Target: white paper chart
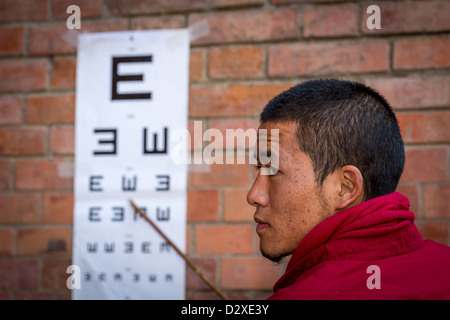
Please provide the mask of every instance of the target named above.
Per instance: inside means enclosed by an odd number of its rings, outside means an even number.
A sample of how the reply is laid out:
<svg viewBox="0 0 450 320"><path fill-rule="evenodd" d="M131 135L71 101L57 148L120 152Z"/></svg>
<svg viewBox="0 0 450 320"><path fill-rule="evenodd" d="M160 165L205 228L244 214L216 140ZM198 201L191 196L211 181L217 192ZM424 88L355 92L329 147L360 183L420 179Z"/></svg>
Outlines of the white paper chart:
<svg viewBox="0 0 450 320"><path fill-rule="evenodd" d="M73 265L78 266L81 274L81 287L72 291L72 299L185 299L185 263L170 246L130 205L129 199L133 200L181 250L185 251L187 169L185 164L175 163L171 159L171 147L170 134L177 130L187 130L188 108L188 96L189 34L186 28L175 30L131 31L85 34L79 36L77 61L75 160L74 189L75 193L73 247Z"/></svg>

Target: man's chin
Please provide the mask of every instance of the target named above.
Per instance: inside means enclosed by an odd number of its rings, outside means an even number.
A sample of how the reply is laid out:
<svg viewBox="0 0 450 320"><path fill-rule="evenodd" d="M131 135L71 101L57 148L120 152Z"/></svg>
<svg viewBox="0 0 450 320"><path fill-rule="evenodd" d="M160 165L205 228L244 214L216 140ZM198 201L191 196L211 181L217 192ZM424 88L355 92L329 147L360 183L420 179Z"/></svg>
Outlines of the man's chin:
<svg viewBox="0 0 450 320"><path fill-rule="evenodd" d="M284 261L285 257L289 256L291 254L289 253L285 254L281 254L271 253L267 251L260 247L260 251L263 256L273 262L277 264L282 264Z"/></svg>

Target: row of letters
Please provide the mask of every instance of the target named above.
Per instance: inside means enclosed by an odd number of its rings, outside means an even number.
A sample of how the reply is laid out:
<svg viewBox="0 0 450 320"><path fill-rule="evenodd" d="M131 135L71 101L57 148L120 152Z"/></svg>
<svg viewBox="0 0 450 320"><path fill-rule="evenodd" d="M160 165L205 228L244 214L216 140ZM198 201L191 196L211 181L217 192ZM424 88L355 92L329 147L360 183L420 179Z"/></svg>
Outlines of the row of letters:
<svg viewBox="0 0 450 320"><path fill-rule="evenodd" d="M131 177L125 176L127 175L122 175L121 184L121 190L125 192L133 192L138 190L138 178L135 174ZM89 188L89 192L103 192L105 191L103 183L104 175L89 175L89 182L88 186ZM170 175L164 174L155 175L155 179L157 180L157 186L155 187L155 191L170 191L170 179L171 181Z"/></svg>
<svg viewBox="0 0 450 320"><path fill-rule="evenodd" d="M87 252L95 254L101 251L105 253L116 253L118 248L119 252L130 254L137 252L148 254L153 254L152 242L148 241L144 241L140 243L136 243L132 241L124 241L121 246L114 242L104 242L102 247L98 242L87 242L86 246ZM159 243L159 253L171 253L171 247L168 242L163 241Z"/></svg>
<svg viewBox="0 0 450 320"><path fill-rule="evenodd" d="M89 208L87 217L89 222L101 222L107 220L113 222L124 222L126 216L125 211L125 207L120 206L116 206L110 207L111 211L105 213L102 206L94 206ZM171 211L169 206L164 209L158 206L155 209L156 221L166 222L170 221L171 217ZM134 209L133 221L137 221L141 217L139 213ZM147 215L147 207L140 207L141 210Z"/></svg>
<svg viewBox="0 0 450 320"><path fill-rule="evenodd" d="M94 129L94 134L106 136L98 140L98 144L103 145L108 145L108 146L93 151L93 156L109 156L118 154L118 141L117 137L118 133L118 128L110 128L102 129ZM143 147L142 151L143 155L162 154L168 154L168 127L163 127L163 138L162 146L158 146L158 142L159 138L157 133L153 133L153 145L149 147L148 144L148 140L147 128L143 128Z"/></svg>
<svg viewBox="0 0 450 320"><path fill-rule="evenodd" d="M90 272L83 272L83 280L87 282L94 281L92 280L97 280L101 282L105 282L110 281L119 282L127 280L136 283L140 282L145 281L152 283L157 283L159 278L156 273L141 274L142 273L132 273L126 276L122 273L118 272L111 273L101 272L94 274ZM167 273L162 276L163 282L174 282L174 275L171 273Z"/></svg>

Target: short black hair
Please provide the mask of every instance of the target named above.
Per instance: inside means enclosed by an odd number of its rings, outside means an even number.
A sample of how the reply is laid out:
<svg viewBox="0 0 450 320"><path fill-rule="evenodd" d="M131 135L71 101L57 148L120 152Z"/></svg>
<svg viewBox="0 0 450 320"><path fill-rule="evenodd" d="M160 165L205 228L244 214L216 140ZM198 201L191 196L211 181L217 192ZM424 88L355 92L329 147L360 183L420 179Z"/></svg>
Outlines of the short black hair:
<svg viewBox="0 0 450 320"><path fill-rule="evenodd" d="M297 139L301 150L311 157L316 180L321 186L328 175L346 165L355 165L360 171L364 180L364 200L387 194L395 191L404 167L405 158L404 145L396 116L388 102L375 90L358 82L334 79L318 79L304 82L285 91L273 98L265 107L260 116L261 123L268 122L297 122Z"/></svg>

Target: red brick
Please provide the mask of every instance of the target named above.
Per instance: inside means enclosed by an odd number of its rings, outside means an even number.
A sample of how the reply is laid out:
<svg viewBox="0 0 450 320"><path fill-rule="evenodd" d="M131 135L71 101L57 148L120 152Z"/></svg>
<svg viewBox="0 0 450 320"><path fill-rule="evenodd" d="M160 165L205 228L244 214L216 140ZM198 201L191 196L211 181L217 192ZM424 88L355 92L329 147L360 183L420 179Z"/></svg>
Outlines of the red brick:
<svg viewBox="0 0 450 320"><path fill-rule="evenodd" d="M197 10L206 8L206 0L174 0L170 1L162 0L149 1L145 0L108 0L107 2L109 9L112 14L119 15L130 15L154 13L169 12L186 11Z"/></svg>
<svg viewBox="0 0 450 320"><path fill-rule="evenodd" d="M193 44L221 43L258 41L297 38L299 36L298 15L297 9L287 8L276 10L247 10L228 12L219 12L204 14L191 14L189 21L189 25L204 20L208 23L210 32L206 35L194 41Z"/></svg>
<svg viewBox="0 0 450 320"><path fill-rule="evenodd" d="M279 277L279 268L267 260L261 257L235 257L231 258L221 258L221 287L228 289L271 289Z"/></svg>
<svg viewBox="0 0 450 320"><path fill-rule="evenodd" d="M204 132L207 128L205 122L201 122L200 127L199 125L194 122L199 122L201 121L195 120L197 121L190 121L188 125L188 129L190 136L190 142L188 142L188 150L203 150L203 136ZM199 129L195 129L197 125ZM198 131L196 134L196 130Z"/></svg>
<svg viewBox="0 0 450 320"><path fill-rule="evenodd" d="M232 139L227 138L227 130L230 130L236 134L232 135L229 134L229 137L234 136L240 137L238 129L242 129L245 136L247 132L249 136L252 132L256 133L259 126L259 120L255 119L245 119L233 120L227 119L225 120L210 121L209 129L218 129L222 134L224 138L223 141L223 147L226 148L249 149L253 149L255 145L251 145L251 142L249 138L241 139L236 138ZM256 139L254 142L256 143Z"/></svg>
<svg viewBox="0 0 450 320"><path fill-rule="evenodd" d="M34 59L32 60L4 60L0 61L0 92L23 91L45 89L47 85L47 61L44 59Z"/></svg>
<svg viewBox="0 0 450 320"><path fill-rule="evenodd" d="M8 160L0 160L0 190L6 190L10 188L10 165Z"/></svg>
<svg viewBox="0 0 450 320"><path fill-rule="evenodd" d="M312 3L316 3L331 2L346 1L348 0L270 0L270 2L276 5L282 4L299 3L306 3L304 2Z"/></svg>
<svg viewBox="0 0 450 320"><path fill-rule="evenodd" d="M18 55L24 53L24 26L18 26L16 27L4 27L0 28L0 55Z"/></svg>
<svg viewBox="0 0 450 320"><path fill-rule="evenodd" d="M60 94L58 95L42 95L29 97L26 102L26 110L25 119L27 124L45 124L68 123L74 123L75 113L75 96L72 94Z"/></svg>
<svg viewBox="0 0 450 320"><path fill-rule="evenodd" d="M67 273L67 268L72 264L71 259L65 258L44 258L43 261L42 273L41 282L42 288L47 289L66 289L69 293L66 282L71 273Z"/></svg>
<svg viewBox="0 0 450 320"><path fill-rule="evenodd" d="M71 162L67 160L57 159L46 160L44 159L39 159L37 160L20 160L16 162L15 173L15 187L20 190L40 190L44 189L55 190L63 190L69 188L71 185L71 180L63 173L65 166L69 165Z"/></svg>
<svg viewBox="0 0 450 320"><path fill-rule="evenodd" d="M8 256L12 256L14 253L14 229L10 228L4 228L0 229L0 257Z"/></svg>
<svg viewBox="0 0 450 320"><path fill-rule="evenodd" d="M41 128L5 128L0 130L0 154L9 156L14 155L39 155L44 154L45 150L46 130Z"/></svg>
<svg viewBox="0 0 450 320"><path fill-rule="evenodd" d="M53 54L72 53L76 51L76 44L66 40L65 35L71 32L75 32L67 29L66 21L55 24L47 25L41 25L30 27L29 34L28 51L30 55L43 54Z"/></svg>
<svg viewBox="0 0 450 320"><path fill-rule="evenodd" d="M444 142L450 142L450 112L446 112L441 112L411 113L401 114L397 114L397 116L401 130L403 139L407 143L421 143Z"/></svg>
<svg viewBox="0 0 450 320"><path fill-rule="evenodd" d="M71 5L77 5L80 9L82 22L81 26L83 29L83 18L93 17L97 17L101 16L102 12L102 0L60 0L52 2L52 18L61 18L66 19L73 13L67 13L67 8Z"/></svg>
<svg viewBox="0 0 450 320"><path fill-rule="evenodd" d="M342 5L331 5L306 7L303 11L302 25L303 27L303 36L307 38L310 37L335 36L344 36L348 35L353 36L358 34L358 15L359 13L358 6L354 4L346 4Z"/></svg>
<svg viewBox="0 0 450 320"><path fill-rule="evenodd" d="M393 65L394 69L413 69L436 68L443 68L450 67L450 55L447 53L450 52L450 39L443 37L436 37L429 37L411 38L398 40L394 42Z"/></svg>
<svg viewBox="0 0 450 320"><path fill-rule="evenodd" d="M15 224L26 223L24 224L38 223L40 220L41 196L37 193L0 193L0 224Z"/></svg>
<svg viewBox="0 0 450 320"><path fill-rule="evenodd" d="M210 172L192 172L192 182L193 186L248 186L250 181L249 176L249 167L248 160L246 164L225 164L225 160L223 164L219 164L215 163L210 165Z"/></svg>
<svg viewBox="0 0 450 320"><path fill-rule="evenodd" d="M300 43L290 44L273 45L269 47L269 67L268 71L270 76L277 76L284 77L304 75L314 75L367 72L374 71L384 71L388 70L388 65L389 47L387 42L382 40L375 40L373 41L347 42Z"/></svg>
<svg viewBox="0 0 450 320"><path fill-rule="evenodd" d="M55 23L30 27L29 34L29 41L28 48L29 54L34 55L57 54L72 53L76 53L76 43L73 43L67 36L70 32L74 32L74 30L67 30L66 20L56 23ZM82 22L82 32L103 32L127 30L127 22L124 20L108 20L106 21L98 21Z"/></svg>
<svg viewBox="0 0 450 320"><path fill-rule="evenodd" d="M193 49L195 50L191 50L190 55L189 76L189 77L191 81L202 80L204 77L205 69L204 64L205 66L204 52L201 50L197 50Z"/></svg>
<svg viewBox="0 0 450 320"><path fill-rule="evenodd" d="M0 292L0 300L12 300L12 292Z"/></svg>
<svg viewBox="0 0 450 320"><path fill-rule="evenodd" d="M274 96L291 87L290 85L264 85L242 86L218 86L198 87L193 87L190 89L189 102L189 111L191 117L209 117L232 116L243 116L259 114L263 108Z"/></svg>
<svg viewBox="0 0 450 320"><path fill-rule="evenodd" d="M191 247L191 243L190 238L191 240L191 229L189 225L186 225L186 242L185 240L186 245L185 250L185 254L189 255L191 251L192 251L190 247Z"/></svg>
<svg viewBox="0 0 450 320"><path fill-rule="evenodd" d="M193 264L203 273L205 277L213 283L217 284L216 281L216 263L214 259L202 258L191 258ZM186 264L186 289L195 289L200 290L211 289L200 277L193 269Z"/></svg>
<svg viewBox="0 0 450 320"><path fill-rule="evenodd" d="M446 1L420 1L394 2L389 2L369 3L379 5L381 13L381 29L368 29L366 24L367 18L371 15L366 13L367 5L363 6L361 24L361 29L363 33L372 34L385 34L400 33L423 32L443 31L450 30L450 21L448 18L448 12L450 12L450 2Z"/></svg>
<svg viewBox="0 0 450 320"><path fill-rule="evenodd" d="M401 78L384 78L368 79L363 82L379 91L388 101L394 109L419 108L424 108L445 107L450 105L450 76L439 76L429 77L421 76L423 77Z"/></svg>
<svg viewBox="0 0 450 320"><path fill-rule="evenodd" d="M48 17L48 0L34 0L31 6L30 0L2 0L0 3L0 22L27 21L25 22L46 20Z"/></svg>
<svg viewBox="0 0 450 320"><path fill-rule="evenodd" d="M450 218L450 208L448 204L450 197L450 184L435 184L425 185L423 193L424 209L424 216L428 218Z"/></svg>
<svg viewBox="0 0 450 320"><path fill-rule="evenodd" d="M50 133L50 147L53 154L62 155L74 155L74 127L62 127L60 128L56 127L52 127Z"/></svg>
<svg viewBox="0 0 450 320"><path fill-rule="evenodd" d="M446 149L444 148L432 147L434 148L428 148L420 149L412 148L406 150L406 158L404 171L401 178L401 182L409 182L413 181L420 182L425 182L444 181L448 179L448 161Z"/></svg>
<svg viewBox="0 0 450 320"><path fill-rule="evenodd" d="M74 197L72 192L49 192L44 194L43 203L43 222L47 224L73 224L73 215Z"/></svg>
<svg viewBox="0 0 450 320"><path fill-rule="evenodd" d="M70 290L66 290L66 292L39 292L27 291L19 292L15 294L16 300L71 300L71 292L68 291Z"/></svg>
<svg viewBox="0 0 450 320"><path fill-rule="evenodd" d="M38 288L39 266L38 261L31 259L24 259L19 260L0 260L0 290L30 290Z"/></svg>
<svg viewBox="0 0 450 320"><path fill-rule="evenodd" d="M17 253L20 255L37 255L46 254L65 255L69 255L71 251L71 228L67 227L62 227L30 228L24 228L18 229L17 242Z"/></svg>
<svg viewBox="0 0 450 320"><path fill-rule="evenodd" d="M17 124L21 123L22 119L22 99L19 97L8 97L2 96L4 97L0 97L0 124Z"/></svg>
<svg viewBox="0 0 450 320"><path fill-rule="evenodd" d="M445 245L449 245L449 236L448 231L449 227L448 222L438 221L433 221L422 220L414 222L418 229L424 239L430 239Z"/></svg>
<svg viewBox="0 0 450 320"><path fill-rule="evenodd" d="M418 185L414 185L404 184L400 183L396 191L399 192L407 197L410 203L410 211L411 211L418 217L422 216L420 211L419 196L419 190Z"/></svg>
<svg viewBox="0 0 450 320"><path fill-rule="evenodd" d="M172 15L168 16L146 17L141 17L131 18L131 25L130 30L146 30L167 29L174 29L183 28L185 25L185 20L184 16L180 15Z"/></svg>
<svg viewBox="0 0 450 320"><path fill-rule="evenodd" d="M264 74L264 51L262 48L250 47L234 47L230 48L212 48L209 53L209 77L219 79L230 78L261 78Z"/></svg>
<svg viewBox="0 0 450 320"><path fill-rule="evenodd" d="M266 0L212 0L211 5L214 8L236 7L242 6L259 5L263 5L265 1Z"/></svg>
<svg viewBox="0 0 450 320"><path fill-rule="evenodd" d="M187 216L187 222L202 221L217 221L219 217L219 195L218 190L188 190Z"/></svg>
<svg viewBox="0 0 450 320"><path fill-rule="evenodd" d="M218 255L227 254L249 254L253 253L253 242L254 228L249 225L200 225L195 227L195 238L196 254L214 254Z"/></svg>
<svg viewBox="0 0 450 320"><path fill-rule="evenodd" d="M51 86L54 88L75 88L76 80L76 59L72 57L60 57L53 60L53 66L51 76Z"/></svg>
<svg viewBox="0 0 450 320"><path fill-rule="evenodd" d="M247 203L246 198L249 189L228 189L224 191L224 221L229 222L235 222L239 221L246 222L253 222L253 216L255 212L255 208Z"/></svg>

